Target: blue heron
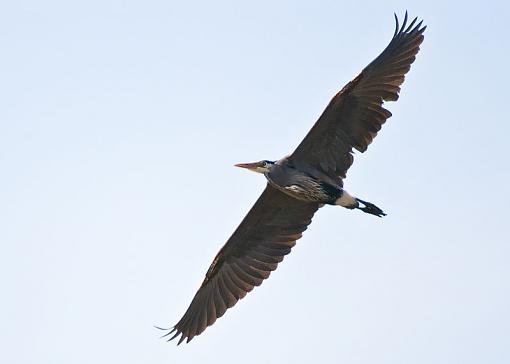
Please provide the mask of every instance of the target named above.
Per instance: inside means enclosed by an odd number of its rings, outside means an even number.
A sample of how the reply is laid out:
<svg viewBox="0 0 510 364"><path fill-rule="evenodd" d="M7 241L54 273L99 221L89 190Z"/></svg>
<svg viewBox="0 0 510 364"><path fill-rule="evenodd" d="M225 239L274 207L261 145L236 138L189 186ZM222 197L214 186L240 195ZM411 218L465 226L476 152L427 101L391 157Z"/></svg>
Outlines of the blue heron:
<svg viewBox="0 0 510 364"><path fill-rule="evenodd" d="M393 38L381 54L334 96L316 123L292 154L277 161L264 160L256 163L244 163L237 166L263 174L268 182L266 188L239 226L214 258L199 289L181 320L164 336L172 334L169 341L181 335L178 344L185 340L189 341L201 333L256 286L263 282L290 251L310 223L315 212L324 205L339 205L349 209L359 209L366 213L381 217L385 215L380 208L371 203L352 196L343 189L343 180L353 161L353 148L360 152L365 152L367 148L391 114L383 105L384 101L395 101L399 98L400 87L418 52L426 27L415 19L407 26L407 11L401 27L395 14L396 27Z"/></svg>

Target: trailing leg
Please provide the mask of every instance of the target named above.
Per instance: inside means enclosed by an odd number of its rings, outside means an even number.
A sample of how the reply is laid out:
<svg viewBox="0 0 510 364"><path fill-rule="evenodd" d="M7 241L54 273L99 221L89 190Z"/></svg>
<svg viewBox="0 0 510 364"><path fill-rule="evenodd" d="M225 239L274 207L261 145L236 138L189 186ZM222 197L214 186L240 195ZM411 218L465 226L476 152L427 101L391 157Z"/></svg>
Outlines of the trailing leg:
<svg viewBox="0 0 510 364"><path fill-rule="evenodd" d="M354 208L360 209L362 211L379 217L386 216L386 215L380 208L373 204L369 202L364 201L358 198L355 198L359 205ZM364 205L360 207L360 203Z"/></svg>
<svg viewBox="0 0 510 364"><path fill-rule="evenodd" d="M335 199L333 204L342 206L349 209L359 209L362 211L379 217L386 216L386 215L380 208L375 205L371 203L352 196L345 190L341 190L341 195Z"/></svg>

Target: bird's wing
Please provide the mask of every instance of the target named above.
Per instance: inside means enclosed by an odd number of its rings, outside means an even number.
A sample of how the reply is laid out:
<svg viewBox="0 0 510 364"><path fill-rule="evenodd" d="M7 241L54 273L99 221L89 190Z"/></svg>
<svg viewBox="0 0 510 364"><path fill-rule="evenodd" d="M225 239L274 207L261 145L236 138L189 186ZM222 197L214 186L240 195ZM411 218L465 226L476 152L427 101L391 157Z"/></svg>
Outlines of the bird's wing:
<svg viewBox="0 0 510 364"><path fill-rule="evenodd" d="M183 317L167 335L175 333L170 340L180 335L179 344L185 339L189 342L194 336L198 335L225 313L227 309L233 306L256 286L260 285L270 274L290 251L310 223L313 216L320 204L303 202L286 195L268 184L266 188L255 204L230 238L217 254L207 272L204 280Z"/></svg>
<svg viewBox="0 0 510 364"><path fill-rule="evenodd" d="M334 96L319 119L291 156L290 159L296 166L304 168L308 165L318 169L341 183L353 161L352 148L364 152L384 123L392 114L382 106L384 101L394 101L398 99L398 94L405 75L409 70L424 38L423 33L426 27L421 27L422 21L415 25L416 18L407 27L407 11L401 28L395 14L396 26L394 35L391 41L384 51L374 60L355 78Z"/></svg>

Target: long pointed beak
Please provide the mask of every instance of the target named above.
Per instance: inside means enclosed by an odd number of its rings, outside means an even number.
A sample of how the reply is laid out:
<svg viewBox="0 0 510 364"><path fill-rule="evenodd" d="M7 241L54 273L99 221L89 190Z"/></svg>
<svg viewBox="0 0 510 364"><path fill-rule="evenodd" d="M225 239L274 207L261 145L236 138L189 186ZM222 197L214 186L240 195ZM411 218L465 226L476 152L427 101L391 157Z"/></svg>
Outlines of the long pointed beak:
<svg viewBox="0 0 510 364"><path fill-rule="evenodd" d="M251 170L253 170L258 167L258 163L237 163L239 164L235 164L234 166Z"/></svg>

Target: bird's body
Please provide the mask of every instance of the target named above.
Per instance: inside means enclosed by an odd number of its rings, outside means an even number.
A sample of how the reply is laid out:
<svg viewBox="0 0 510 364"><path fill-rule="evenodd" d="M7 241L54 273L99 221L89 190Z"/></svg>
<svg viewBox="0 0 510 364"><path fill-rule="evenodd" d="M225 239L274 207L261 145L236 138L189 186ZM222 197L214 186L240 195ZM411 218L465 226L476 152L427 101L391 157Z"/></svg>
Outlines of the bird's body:
<svg viewBox="0 0 510 364"><path fill-rule="evenodd" d="M384 101L394 101L398 99L400 87L422 43L425 27L421 27L421 22L415 25L416 19L407 27L407 12L401 28L396 17L396 29L393 37L386 49L357 76L334 96L317 122L292 154L275 162L264 160L259 162L236 165L265 175L268 182L265 190L232 235L214 258L200 287L183 317L165 336L174 333L170 340L180 335L179 343L186 339L190 340L201 333L256 286L262 283L290 251L310 223L315 212L324 205L338 205L351 209L356 209L380 217L385 215L383 211L373 204L352 196L343 189L343 180L353 161L353 149L364 152L391 113L382 106Z"/></svg>
<svg viewBox="0 0 510 364"><path fill-rule="evenodd" d="M295 165L290 157L285 157L275 162L266 160L254 163L238 164L236 166L249 169L259 173L263 173L269 184L276 189L291 197L304 202L312 203L335 205L339 205L351 209L358 208L363 211L380 217L385 215L383 211L371 203L362 200L351 196L348 192L343 189L342 184L338 184L338 180L332 178L320 170L309 165Z"/></svg>
<svg viewBox="0 0 510 364"><path fill-rule="evenodd" d="M282 192L296 199L307 202L315 202L323 204L334 204L337 199L342 195L342 190L341 186L336 185L335 182L319 171L309 167L307 171L296 168L287 158L283 158L274 164L270 171L264 174L270 184Z"/></svg>

